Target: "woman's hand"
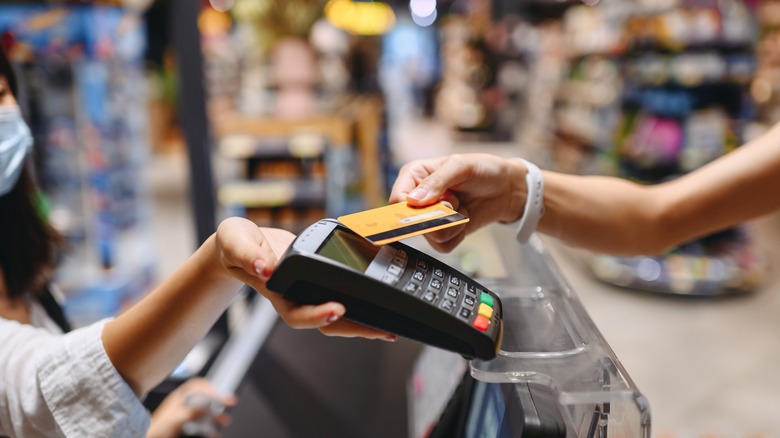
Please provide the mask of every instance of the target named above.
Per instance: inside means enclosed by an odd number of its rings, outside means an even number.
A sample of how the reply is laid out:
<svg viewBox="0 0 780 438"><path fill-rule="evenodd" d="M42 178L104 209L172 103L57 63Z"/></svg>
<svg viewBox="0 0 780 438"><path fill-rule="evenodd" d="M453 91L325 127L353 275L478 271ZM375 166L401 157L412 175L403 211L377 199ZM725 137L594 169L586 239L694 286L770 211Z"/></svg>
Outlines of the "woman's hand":
<svg viewBox="0 0 780 438"><path fill-rule="evenodd" d="M224 396L219 394L209 381L202 378L194 378L185 382L169 394L155 410L152 415L150 428L147 433L147 438L176 438L181 436L186 423L198 420L207 415L214 415L210 412L212 403L216 403L225 408L234 407L237 401L234 396ZM213 417L214 428L223 428L228 426L230 422L230 417L225 411Z"/></svg>
<svg viewBox="0 0 780 438"><path fill-rule="evenodd" d="M236 217L224 220L218 228L216 241L222 265L230 274L254 288L269 300L285 323L294 328L317 328L323 333L330 336L361 337L370 339L395 340L393 335L346 320L341 320L347 310L341 303L331 302L318 305L301 305L285 299L280 295L267 289L266 284L279 260L295 238L294 234L284 230L275 228L260 228L248 219Z"/></svg>
<svg viewBox="0 0 780 438"><path fill-rule="evenodd" d="M425 237L437 251L448 252L455 248L468 234L492 222L512 222L518 220L522 214L527 192L525 181L526 169L520 160L510 160L487 154L465 154L413 161L403 166L394 185L389 199L390 203L405 201L412 206L424 206L439 202L448 203L456 210L470 218L469 223L426 234Z"/></svg>

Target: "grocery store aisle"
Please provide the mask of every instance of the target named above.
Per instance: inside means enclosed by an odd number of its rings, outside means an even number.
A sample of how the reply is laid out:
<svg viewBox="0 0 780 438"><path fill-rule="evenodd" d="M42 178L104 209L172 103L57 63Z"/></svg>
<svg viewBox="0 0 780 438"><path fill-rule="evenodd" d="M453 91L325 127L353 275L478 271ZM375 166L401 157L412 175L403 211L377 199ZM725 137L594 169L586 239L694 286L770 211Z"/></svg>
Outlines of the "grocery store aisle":
<svg viewBox="0 0 780 438"><path fill-rule="evenodd" d="M780 308L780 214L755 221L760 244L772 266L764 286L751 295L716 299L690 299L632 291L604 284L593 278L578 260L578 252L549 239L545 239L552 256L636 384L650 402L653 420L653 437L670 438L733 438L780 437L780 373L776 372L780 357L780 326L777 322ZM186 160L181 154L155 155L147 169L153 202L152 230L159 253L158 279L166 276L187 258L194 248L194 235L189 198ZM501 153L500 148L490 152Z"/></svg>
<svg viewBox="0 0 780 438"><path fill-rule="evenodd" d="M182 149L174 149L161 153L153 153L150 160L143 170L145 181L151 196L150 229L157 252L156 256L158 263L155 274L158 282L168 276L194 252L196 244L196 237L193 213L191 205L189 189L189 179L187 158Z"/></svg>

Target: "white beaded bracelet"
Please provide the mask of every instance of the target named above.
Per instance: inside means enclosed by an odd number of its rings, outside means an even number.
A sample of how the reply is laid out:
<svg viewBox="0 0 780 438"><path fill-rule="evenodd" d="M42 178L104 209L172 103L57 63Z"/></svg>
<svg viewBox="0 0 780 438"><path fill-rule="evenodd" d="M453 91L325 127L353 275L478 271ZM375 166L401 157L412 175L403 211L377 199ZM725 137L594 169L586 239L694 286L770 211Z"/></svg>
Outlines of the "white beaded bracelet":
<svg viewBox="0 0 780 438"><path fill-rule="evenodd" d="M522 158L513 158L520 161L525 165L527 172L525 178L528 192L523 214L519 222L516 238L519 243L523 244L527 243L531 235L535 231L539 221L544 212L543 200L544 196L544 184L542 174L538 166Z"/></svg>

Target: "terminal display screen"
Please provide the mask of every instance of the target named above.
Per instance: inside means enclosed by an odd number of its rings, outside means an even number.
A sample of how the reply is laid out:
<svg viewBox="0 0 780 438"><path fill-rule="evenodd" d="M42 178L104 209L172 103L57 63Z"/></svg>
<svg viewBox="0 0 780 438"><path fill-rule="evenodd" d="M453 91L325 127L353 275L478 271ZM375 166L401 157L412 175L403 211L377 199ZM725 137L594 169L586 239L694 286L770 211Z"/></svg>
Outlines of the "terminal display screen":
<svg viewBox="0 0 780 438"><path fill-rule="evenodd" d="M381 246L376 246L359 236L336 229L323 245L319 249L317 253L361 272L365 272L371 262L380 250Z"/></svg>

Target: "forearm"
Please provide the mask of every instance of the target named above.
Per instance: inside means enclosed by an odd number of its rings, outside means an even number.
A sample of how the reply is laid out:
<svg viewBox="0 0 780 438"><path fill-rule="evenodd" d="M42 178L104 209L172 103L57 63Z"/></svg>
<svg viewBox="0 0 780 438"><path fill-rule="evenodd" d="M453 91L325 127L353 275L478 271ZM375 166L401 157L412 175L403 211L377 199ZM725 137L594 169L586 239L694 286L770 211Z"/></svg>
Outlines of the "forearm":
<svg viewBox="0 0 780 438"><path fill-rule="evenodd" d="M668 221L677 224L674 231L678 240L686 240L719 231L771 212L780 209L780 126L776 126L767 134L683 177L662 185L664 195L668 200Z"/></svg>
<svg viewBox="0 0 780 438"><path fill-rule="evenodd" d="M241 283L228 274L220 263L214 237L212 235L184 265L140 302L106 325L102 337L105 349L111 361L118 371L138 394L146 392L165 378L207 332L233 299L240 288Z"/></svg>
<svg viewBox="0 0 780 438"><path fill-rule="evenodd" d="M730 227L780 208L780 126L776 126L769 133L691 173L666 183L644 186L617 178L605 177L585 177L545 172L545 214L539 225L539 230L577 246L615 254L657 254L675 245Z"/></svg>
<svg viewBox="0 0 780 438"><path fill-rule="evenodd" d="M545 212L538 226L540 232L556 237L571 245L613 254L648 254L662 252L669 244L664 238L663 228L658 219L663 208L655 191L649 187L615 177L570 175L556 172L543 172L545 184L544 203Z"/></svg>

